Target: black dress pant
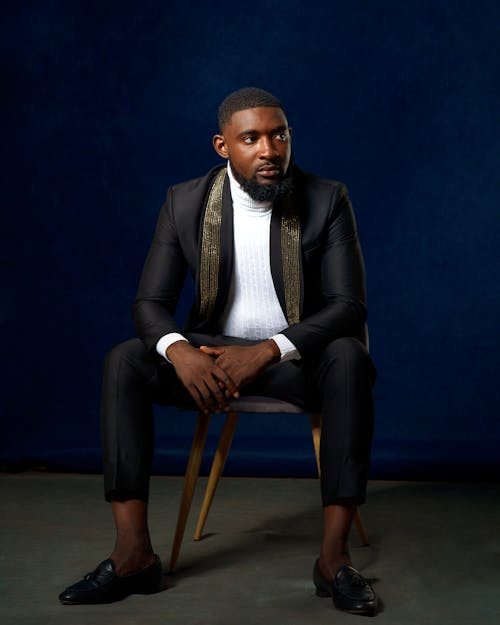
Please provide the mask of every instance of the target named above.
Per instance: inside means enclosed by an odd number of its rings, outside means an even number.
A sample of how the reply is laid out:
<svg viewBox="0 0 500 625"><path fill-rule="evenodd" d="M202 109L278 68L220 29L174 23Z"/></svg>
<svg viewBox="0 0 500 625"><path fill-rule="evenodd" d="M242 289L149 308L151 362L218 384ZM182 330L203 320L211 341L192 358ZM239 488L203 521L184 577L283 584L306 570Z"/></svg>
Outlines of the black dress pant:
<svg viewBox="0 0 500 625"><path fill-rule="evenodd" d="M263 395L295 403L307 409L321 410L323 419L320 450L322 502L324 506L354 499L359 505L365 501L373 428L372 385L375 379L375 368L363 344L355 338L347 337L334 340L313 360L288 361L270 366L260 378L240 391L242 395ZM173 366L157 355L149 353L140 339L133 339L118 345L108 353L104 366L101 411L105 496L107 500L148 499L150 474L154 445L153 404L183 405L193 403L189 395L177 378ZM251 344L255 342L230 337L186 333L192 345Z"/></svg>

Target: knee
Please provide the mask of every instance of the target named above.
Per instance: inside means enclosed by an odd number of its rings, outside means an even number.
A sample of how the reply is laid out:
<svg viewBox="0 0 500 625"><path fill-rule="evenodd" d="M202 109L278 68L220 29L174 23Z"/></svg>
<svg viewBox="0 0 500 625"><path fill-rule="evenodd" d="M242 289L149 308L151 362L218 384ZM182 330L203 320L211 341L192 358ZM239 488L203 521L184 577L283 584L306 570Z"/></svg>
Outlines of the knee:
<svg viewBox="0 0 500 625"><path fill-rule="evenodd" d="M104 370L105 374L116 374L124 363L129 365L134 366L134 363L138 363L147 358L147 351L141 340L134 338L116 345L107 352L104 361Z"/></svg>
<svg viewBox="0 0 500 625"><path fill-rule="evenodd" d="M323 354L323 362L340 366L347 370L363 372L369 375L374 382L375 374L375 369L367 350L361 341L353 337L342 337L331 342L326 348Z"/></svg>

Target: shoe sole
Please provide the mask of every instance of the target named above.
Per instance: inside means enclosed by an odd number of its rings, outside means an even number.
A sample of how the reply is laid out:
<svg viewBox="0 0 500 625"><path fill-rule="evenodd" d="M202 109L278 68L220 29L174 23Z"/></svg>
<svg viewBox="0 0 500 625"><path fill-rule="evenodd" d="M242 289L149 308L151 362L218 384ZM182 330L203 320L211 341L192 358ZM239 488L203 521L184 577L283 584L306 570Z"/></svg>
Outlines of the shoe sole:
<svg viewBox="0 0 500 625"><path fill-rule="evenodd" d="M314 583L315 587L315 594L320 598L331 598L334 605L336 609L343 612L356 615L375 616L378 612L378 605L368 608L354 609L350 609L338 604L335 600L330 590L323 587L319 586Z"/></svg>
<svg viewBox="0 0 500 625"><path fill-rule="evenodd" d="M101 599L97 598L93 600L87 600L74 601L67 599L63 599L59 598L60 603L63 605L91 605L108 604L121 601L126 598L134 594L145 595L155 594L160 592L164 589L162 577L158 580L151 582L144 580L134 588L130 590L124 589L114 597L110 599L103 598Z"/></svg>
<svg viewBox="0 0 500 625"><path fill-rule="evenodd" d="M121 601L126 598L130 596L135 594L142 595L150 595L155 594L161 592L162 588L161 583L157 588L153 589L142 590L138 589L127 593L122 596L115 598L111 600L106 600L98 601L100 600L90 601L76 601L58 599L62 605L95 605L112 603Z"/></svg>

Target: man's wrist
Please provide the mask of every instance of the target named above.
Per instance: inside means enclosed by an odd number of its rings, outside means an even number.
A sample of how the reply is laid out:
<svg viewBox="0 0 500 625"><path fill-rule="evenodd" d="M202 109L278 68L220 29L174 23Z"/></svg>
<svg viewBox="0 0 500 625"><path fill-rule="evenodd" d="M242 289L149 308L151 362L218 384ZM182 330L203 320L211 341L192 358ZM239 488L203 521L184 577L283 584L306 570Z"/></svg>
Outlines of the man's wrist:
<svg viewBox="0 0 500 625"><path fill-rule="evenodd" d="M266 351L266 356L268 354L269 364L272 364L281 361L281 352L279 347L275 341L271 338L265 341L261 344L265 347Z"/></svg>
<svg viewBox="0 0 500 625"><path fill-rule="evenodd" d="M172 364L175 365L175 361L179 358L181 358L183 353L192 349L192 347L189 342L185 339L179 339L171 344L166 350L165 355L166 359Z"/></svg>
<svg viewBox="0 0 500 625"><path fill-rule="evenodd" d="M169 361L168 357L166 355L168 348L174 343L178 341L182 340L187 342L187 339L181 334L177 332L171 332L161 337L158 341L156 345L156 350L159 355L165 358Z"/></svg>

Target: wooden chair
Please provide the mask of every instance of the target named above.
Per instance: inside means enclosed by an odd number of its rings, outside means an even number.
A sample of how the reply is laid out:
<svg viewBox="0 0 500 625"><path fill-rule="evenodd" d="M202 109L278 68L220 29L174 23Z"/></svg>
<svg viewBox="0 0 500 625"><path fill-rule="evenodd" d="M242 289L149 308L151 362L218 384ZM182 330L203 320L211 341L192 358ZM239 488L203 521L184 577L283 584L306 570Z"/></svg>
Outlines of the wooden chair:
<svg viewBox="0 0 500 625"><path fill-rule="evenodd" d="M203 502L194 536L194 540L200 540L203 530L214 495L226 461L236 427L239 413L304 413L303 409L293 404L271 398L250 396L231 401L230 410L226 413L226 418L212 465ZM209 424L210 416L199 413L185 475L184 484L170 559L169 572L173 572L178 559L188 517L198 477ZM319 459L321 428L321 414L313 411L310 415L313 442L318 471L320 474L320 463ZM368 536L358 509L355 514L354 520L361 540L364 545L368 545Z"/></svg>

